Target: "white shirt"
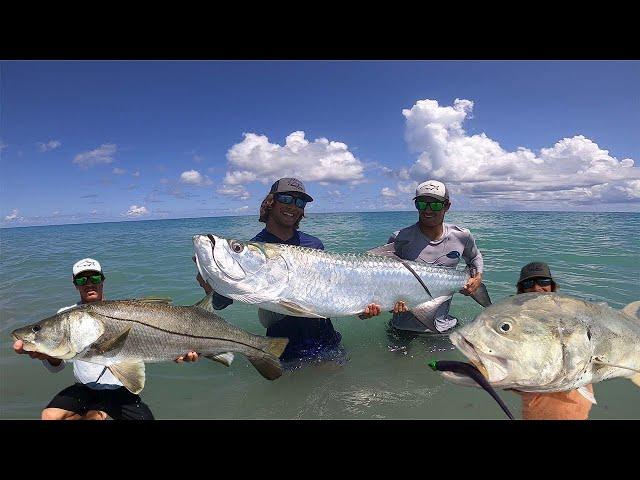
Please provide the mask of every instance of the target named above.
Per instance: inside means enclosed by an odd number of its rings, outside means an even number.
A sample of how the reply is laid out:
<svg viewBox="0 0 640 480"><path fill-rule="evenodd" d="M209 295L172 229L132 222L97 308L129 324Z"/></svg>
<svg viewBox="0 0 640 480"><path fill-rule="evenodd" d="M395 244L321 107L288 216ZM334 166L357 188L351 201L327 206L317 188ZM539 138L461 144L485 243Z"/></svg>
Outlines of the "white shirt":
<svg viewBox="0 0 640 480"><path fill-rule="evenodd" d="M74 376L77 382L84 384L90 388L97 390L104 389L115 389L124 385L107 369L102 365L92 363L79 360L73 360ZM54 373L61 371L65 366L64 360L57 366L53 366L46 360L42 360L45 367L50 371ZM58 314L82 304L77 302L77 304L62 308L57 311Z"/></svg>

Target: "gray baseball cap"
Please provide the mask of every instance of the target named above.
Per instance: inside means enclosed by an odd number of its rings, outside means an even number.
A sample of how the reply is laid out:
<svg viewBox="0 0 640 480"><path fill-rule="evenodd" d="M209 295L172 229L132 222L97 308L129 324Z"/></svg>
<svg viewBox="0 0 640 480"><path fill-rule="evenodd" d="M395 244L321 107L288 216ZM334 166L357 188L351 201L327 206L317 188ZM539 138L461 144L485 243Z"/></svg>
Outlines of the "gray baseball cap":
<svg viewBox="0 0 640 480"><path fill-rule="evenodd" d="M449 194L448 190L445 185L441 182L434 180L428 180L418 185L415 195L414 200L419 197L432 197L445 202L449 200Z"/></svg>
<svg viewBox="0 0 640 480"><path fill-rule="evenodd" d="M552 277L549 266L543 262L531 262L523 267L520 273L520 277L517 283L518 284L525 280L532 278L548 278L552 279Z"/></svg>
<svg viewBox="0 0 640 480"><path fill-rule="evenodd" d="M299 180L295 178L281 178L272 185L269 193L299 193L301 198L302 198L308 202L312 202L313 198L305 192L304 184Z"/></svg>

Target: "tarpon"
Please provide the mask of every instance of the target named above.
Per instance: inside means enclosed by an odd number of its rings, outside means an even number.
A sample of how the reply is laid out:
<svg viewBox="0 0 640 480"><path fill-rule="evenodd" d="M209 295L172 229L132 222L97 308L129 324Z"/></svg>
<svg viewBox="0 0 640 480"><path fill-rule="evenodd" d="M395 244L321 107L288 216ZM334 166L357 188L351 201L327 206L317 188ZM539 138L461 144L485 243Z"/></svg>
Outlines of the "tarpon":
<svg viewBox="0 0 640 480"><path fill-rule="evenodd" d="M192 238L198 271L214 290L221 295L282 314L304 317L326 318L360 314L371 302L380 305L383 310L391 310L397 301L403 301L418 319L428 319L439 306L462 288L471 276L468 269L460 270L404 260L388 256L367 254L341 254L291 245L241 241L212 235L197 235ZM486 290L483 285L474 298L484 306L491 304Z"/></svg>
<svg viewBox="0 0 640 480"><path fill-rule="evenodd" d="M617 377L628 377L640 386L640 301L631 303L621 310L614 309L605 303L594 303L558 293L526 293L512 296L492 305L479 314L474 321L449 334L452 342L483 374L493 387L528 392L558 392L576 389L595 404L595 398L584 386ZM456 383L467 385L475 384L468 377L451 372L442 372L444 377Z"/></svg>
<svg viewBox="0 0 640 480"><path fill-rule="evenodd" d="M189 351L195 351L206 357L229 366L235 351L245 355L262 376L271 380L278 378L282 373L279 357L288 343L287 338L270 338L252 334L230 324L212 312L211 294L193 306L174 306L155 300L125 300L105 301L83 304L12 332L13 340L23 340L25 351L40 352L55 358L67 360L80 360L103 365L131 392L138 393L143 389L145 381L145 363L171 361Z"/></svg>

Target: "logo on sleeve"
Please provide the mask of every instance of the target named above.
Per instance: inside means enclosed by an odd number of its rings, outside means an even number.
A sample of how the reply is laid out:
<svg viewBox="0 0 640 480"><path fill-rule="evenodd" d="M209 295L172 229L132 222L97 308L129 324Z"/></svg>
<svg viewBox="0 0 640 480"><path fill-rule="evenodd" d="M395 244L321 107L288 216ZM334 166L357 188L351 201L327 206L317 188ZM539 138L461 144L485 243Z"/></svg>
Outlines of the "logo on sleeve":
<svg viewBox="0 0 640 480"><path fill-rule="evenodd" d="M460 258L461 254L457 251L452 251L445 255L449 258L453 259Z"/></svg>

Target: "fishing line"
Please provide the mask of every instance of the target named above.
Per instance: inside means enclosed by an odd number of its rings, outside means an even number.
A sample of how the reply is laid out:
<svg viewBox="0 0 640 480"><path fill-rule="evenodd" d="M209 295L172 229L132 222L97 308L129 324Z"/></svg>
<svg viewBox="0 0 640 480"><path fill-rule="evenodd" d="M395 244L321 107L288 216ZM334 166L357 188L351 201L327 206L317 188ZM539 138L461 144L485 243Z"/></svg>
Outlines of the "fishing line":
<svg viewBox="0 0 640 480"><path fill-rule="evenodd" d="M630 370L635 372L640 373L640 370L634 368L612 364L600 361L601 360L595 359L594 358L594 362L600 364L613 367Z"/></svg>

